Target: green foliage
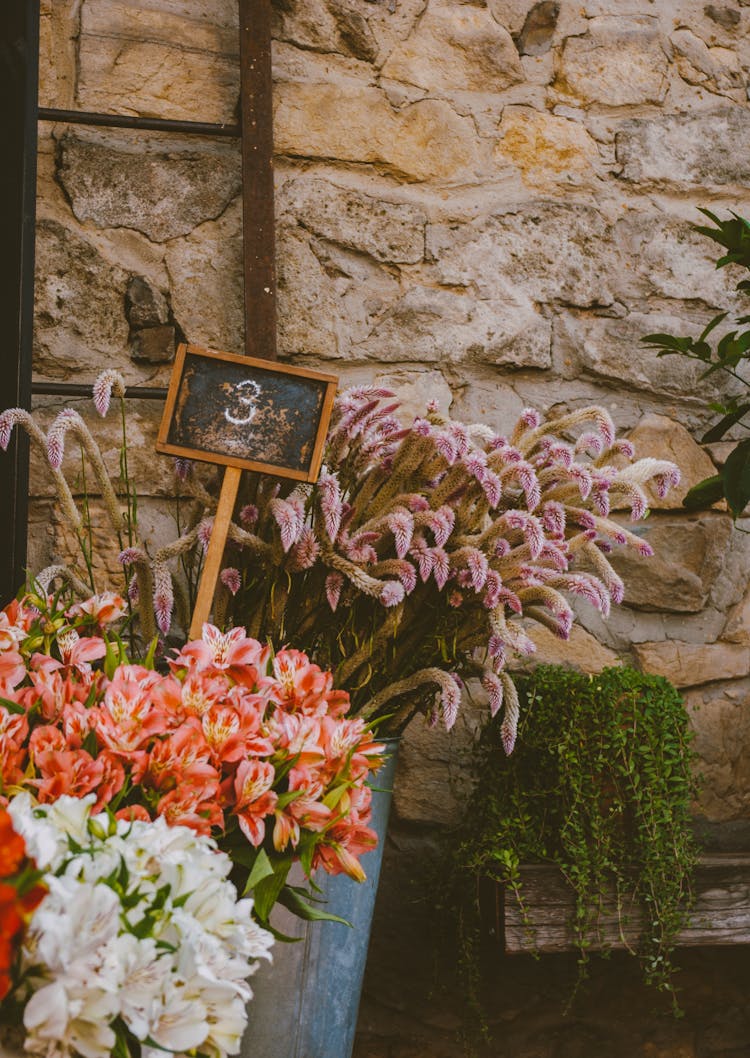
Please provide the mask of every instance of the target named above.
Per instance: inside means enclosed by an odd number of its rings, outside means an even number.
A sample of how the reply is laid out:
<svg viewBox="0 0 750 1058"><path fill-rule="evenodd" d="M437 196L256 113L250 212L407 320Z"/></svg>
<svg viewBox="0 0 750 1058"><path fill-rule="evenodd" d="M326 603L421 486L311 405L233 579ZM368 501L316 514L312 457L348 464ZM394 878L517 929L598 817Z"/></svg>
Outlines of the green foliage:
<svg viewBox="0 0 750 1058"><path fill-rule="evenodd" d="M553 666L543 666L519 683L521 714L517 746L509 758L503 752L498 724L489 724L481 738L476 789L453 851L455 892L460 892L464 942L472 936L465 917L479 878L491 877L515 889L524 904L518 865L531 862L556 864L576 891L572 924L583 978L592 939L599 938L597 922L603 908L641 906L644 926L638 950L646 981L673 994L671 953L676 935L686 920L696 850L691 836L689 806L695 791L687 716L680 696L668 681L627 668L611 668L594 677Z"/></svg>
<svg viewBox="0 0 750 1058"><path fill-rule="evenodd" d="M678 354L705 364L701 379L720 371L737 380L747 392L743 397L735 396L722 403L712 403L708 406L723 417L702 437L702 443L712 443L721 439L734 427L750 430L745 418L750 412L750 382L741 374L741 368L750 361L750 315L739 315L734 321L739 327L723 334L714 347L707 339L728 316L729 312L722 312L711 319L697 339L658 333L645 336L642 341L658 350L658 357ZM735 518L740 516L750 500L750 438L745 438L733 450L719 473L693 487L685 497L684 504L690 510L702 509L723 498ZM722 220L708 210L701 211L715 226L696 225L695 229L728 251L717 259L716 268L722 268L730 264L750 270L750 221L732 212L730 220ZM750 279L744 278L737 283L736 290L746 296L750 296Z"/></svg>

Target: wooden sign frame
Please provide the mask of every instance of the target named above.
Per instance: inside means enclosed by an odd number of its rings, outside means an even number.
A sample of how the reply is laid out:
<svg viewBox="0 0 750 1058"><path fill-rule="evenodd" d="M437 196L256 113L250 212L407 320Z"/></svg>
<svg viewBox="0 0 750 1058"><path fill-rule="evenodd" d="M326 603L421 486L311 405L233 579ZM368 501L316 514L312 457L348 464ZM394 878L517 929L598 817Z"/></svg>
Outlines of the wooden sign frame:
<svg viewBox="0 0 750 1058"><path fill-rule="evenodd" d="M259 472L300 481L315 482L319 476L325 441L338 383L336 376L262 359L207 349L182 342L177 351L163 414L155 447L158 452L240 469ZM252 376L253 369L272 375L290 376L322 384L323 393L312 452L307 470L285 466L259 459L247 459L216 450L196 448L170 442L169 437L184 379L184 374L188 356L206 360L211 364L224 363L242 366Z"/></svg>

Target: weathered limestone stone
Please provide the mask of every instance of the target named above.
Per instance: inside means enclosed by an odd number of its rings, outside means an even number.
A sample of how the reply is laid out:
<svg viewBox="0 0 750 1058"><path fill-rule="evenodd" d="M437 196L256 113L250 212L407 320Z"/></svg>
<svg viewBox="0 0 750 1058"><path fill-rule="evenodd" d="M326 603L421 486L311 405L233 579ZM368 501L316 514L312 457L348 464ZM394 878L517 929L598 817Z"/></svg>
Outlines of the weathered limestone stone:
<svg viewBox="0 0 750 1058"><path fill-rule="evenodd" d="M357 6L354 0L329 0L329 5L337 26L340 41L344 49L349 51L357 58L371 62L377 58L379 47L369 23Z"/></svg>
<svg viewBox="0 0 750 1058"><path fill-rule="evenodd" d="M169 363L174 359L176 348L176 330L174 326L164 325L148 327L140 330L131 339L131 357L136 363L157 364Z"/></svg>
<svg viewBox="0 0 750 1058"><path fill-rule="evenodd" d="M233 120L239 88L237 5L229 0L186 0L170 9L156 0L87 0L81 6L81 19L77 99L82 109L103 112L139 113L168 118L222 122Z"/></svg>
<svg viewBox="0 0 750 1058"><path fill-rule="evenodd" d="M621 178L642 185L669 185L686 189L705 186L746 185L750 179L750 113L743 107L732 107L701 114L664 115L654 119L638 118L622 123L616 135L617 162L622 166Z"/></svg>
<svg viewBox="0 0 750 1058"><path fill-rule="evenodd" d="M709 91L728 95L739 102L743 101L743 77L738 57L735 53L722 48L709 48L705 41L687 29L679 29L669 38L676 52L676 64L681 77L690 84L706 87Z"/></svg>
<svg viewBox="0 0 750 1058"><path fill-rule="evenodd" d="M335 18L326 0L285 0L282 5L274 5L273 12L272 32L274 39L286 41L303 48L334 52L341 50L341 42Z"/></svg>
<svg viewBox="0 0 750 1058"><path fill-rule="evenodd" d="M538 188L549 188L562 182L580 184L587 178L591 179L599 166L599 155L596 142L579 122L524 107L506 107L499 128L500 138L495 149L495 158L501 164L509 162L519 167L525 184Z"/></svg>
<svg viewBox="0 0 750 1058"><path fill-rule="evenodd" d="M127 148L117 149L74 134L66 134L61 141L59 176L77 218L82 221L90 220L99 227L127 227L143 232L150 240L162 242L190 232L201 223L218 218L241 190L240 158L233 147L200 151L186 150L160 154L144 153L141 139L133 140Z"/></svg>
<svg viewBox="0 0 750 1058"><path fill-rule="evenodd" d="M681 475L680 485L670 490L662 500L653 488L646 488L650 508L654 510L667 510L682 509L682 500L689 489L716 472L711 460L683 426L666 416L647 414L628 435L635 447L637 459L647 457L672 460L679 467Z"/></svg>
<svg viewBox="0 0 750 1058"><path fill-rule="evenodd" d="M708 4L704 9L706 15L712 20L727 30L731 30L738 26L741 20L741 15L739 11L731 7Z"/></svg>
<svg viewBox="0 0 750 1058"><path fill-rule="evenodd" d="M36 311L34 369L38 376L54 379L94 380L104 366L124 368L128 362L127 349L129 329L124 310L124 298L127 276L124 271L107 263L92 244L86 241L76 232L52 220L40 220L37 225L36 260Z"/></svg>
<svg viewBox="0 0 750 1058"><path fill-rule="evenodd" d="M357 344L356 352L366 357L385 361L404 360L489 363L514 367L548 368L551 363L549 322L537 313L530 302L521 300L479 300L475 297L440 288L414 286L385 315L367 340Z"/></svg>
<svg viewBox="0 0 750 1058"><path fill-rule="evenodd" d="M171 301L174 315L179 322L189 342L220 350L242 352L244 337L244 315L241 228L241 205L236 201L217 220L202 224L182 239L173 239L168 243L165 258L171 283Z"/></svg>
<svg viewBox="0 0 750 1058"><path fill-rule="evenodd" d="M529 622L525 629L537 647L536 653L528 657L514 659L510 668L527 670L541 664L554 664L576 669L587 673L596 674L608 667L621 665L622 661L617 654L601 643L579 624L574 624L569 640L562 641L546 628L534 622Z"/></svg>
<svg viewBox="0 0 750 1058"><path fill-rule="evenodd" d="M750 587L743 600L730 611L725 628L722 634L722 638L729 642L743 645L746 649L750 649Z"/></svg>
<svg viewBox="0 0 750 1058"><path fill-rule="evenodd" d="M395 112L380 89L365 87L349 82L336 84L280 84L276 93L275 146L278 153L305 157L330 158L380 165L408 180L454 181L472 176L484 157L484 148L475 136L472 123L458 115L443 101L432 99L419 101Z"/></svg>
<svg viewBox="0 0 750 1058"><path fill-rule="evenodd" d="M563 332L572 357L576 357L586 373L653 394L661 394L680 398L700 392L704 400L711 400L727 390L726 382L714 378L701 381L702 366L681 356L658 357L653 348L642 345L641 338L648 333L697 334L705 324L705 313L694 319L679 318L659 311L644 314L633 311L622 318L561 318L557 325L562 339Z"/></svg>
<svg viewBox="0 0 750 1058"><path fill-rule="evenodd" d="M694 747L699 757L699 770L704 777L699 794L699 807L708 820L719 821L746 818L750 812L750 754L746 751L750 740L750 681L720 683L686 693L685 698L695 736Z"/></svg>
<svg viewBox="0 0 750 1058"><path fill-rule="evenodd" d="M41 0L39 8L39 102L41 106L68 108L73 105L76 79L76 40L78 29L78 0Z"/></svg>
<svg viewBox="0 0 750 1058"><path fill-rule="evenodd" d="M521 31L516 39L516 43L519 54L532 56L544 54L551 48L560 12L560 5L554 0L542 0L530 9L525 19Z"/></svg>
<svg viewBox="0 0 750 1058"><path fill-rule="evenodd" d="M687 643L674 640L667 640L659 642L648 642L634 645L633 650L638 665L645 672L665 677L677 687L689 687L714 682L744 677L750 674L750 651L746 646L721 642L702 644Z"/></svg>
<svg viewBox="0 0 750 1058"><path fill-rule="evenodd" d="M639 532L656 552L652 558L643 558L630 549L616 547L610 559L625 583L625 604L639 610L695 613L705 606L716 578L724 563L732 531L731 519L716 512L679 517L664 515L652 515Z"/></svg>
<svg viewBox="0 0 750 1058"><path fill-rule="evenodd" d="M597 103L614 106L661 102L667 89L667 62L656 18L631 15L613 15L593 18L589 21L589 33L585 36L567 37L563 47L555 87L561 96L581 101L586 104Z"/></svg>
<svg viewBox="0 0 750 1058"><path fill-rule="evenodd" d="M381 200L352 188L342 187L327 181L311 181L304 178L287 182L278 198L282 212L290 211L304 228L323 238L369 255L382 262L415 264L424 257L426 215L422 210L412 205Z"/></svg>
<svg viewBox="0 0 750 1058"><path fill-rule="evenodd" d="M508 31L496 22L486 9L469 5L457 7L439 0L431 0L427 11L410 37L392 52L382 71L385 77L415 85L433 92L499 92L523 80L523 73L518 54Z"/></svg>
<svg viewBox="0 0 750 1058"><path fill-rule="evenodd" d="M323 269L319 260L310 248L309 242L301 229L284 227L277 231L278 285L278 338L281 350L287 354L303 353L325 359L340 355L335 327L339 309L332 282Z"/></svg>
<svg viewBox="0 0 750 1058"><path fill-rule="evenodd" d="M470 763L472 758L473 744L482 715L464 699L455 727L448 733L439 725L434 728L428 727L423 716L416 716L405 732L399 749L398 780L394 787L393 805L397 818L404 821L445 825L455 824L460 820L461 809L471 785Z"/></svg>
<svg viewBox="0 0 750 1058"><path fill-rule="evenodd" d="M165 296L142 276L133 276L128 282L125 299L125 312L131 328L135 329L155 326L167 323L169 316L169 307Z"/></svg>
<svg viewBox="0 0 750 1058"><path fill-rule="evenodd" d="M661 296L672 299L702 301L712 307L726 309L737 302L735 287L740 275L737 268L715 269L715 244L694 230L694 226L682 219L659 213L629 209L614 227L615 238L626 266L615 279L617 292L622 298Z"/></svg>
<svg viewBox="0 0 750 1058"><path fill-rule="evenodd" d="M470 224L428 225L428 254L434 258L441 282L452 285L473 286L482 297L526 295L536 302L561 302L582 307L612 304L610 277L617 257L611 242L611 230L599 212L588 205L535 201L506 213L482 218Z"/></svg>

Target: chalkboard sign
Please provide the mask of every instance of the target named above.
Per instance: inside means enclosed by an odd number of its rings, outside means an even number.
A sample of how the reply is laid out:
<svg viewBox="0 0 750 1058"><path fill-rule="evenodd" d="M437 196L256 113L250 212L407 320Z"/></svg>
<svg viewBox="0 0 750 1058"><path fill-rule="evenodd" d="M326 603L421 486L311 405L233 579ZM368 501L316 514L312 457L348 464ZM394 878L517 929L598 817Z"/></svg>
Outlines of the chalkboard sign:
<svg viewBox="0 0 750 1058"><path fill-rule="evenodd" d="M325 437L338 381L334 376L244 356L217 352L182 343L178 349L156 447L159 452L305 481L315 481L319 474Z"/></svg>

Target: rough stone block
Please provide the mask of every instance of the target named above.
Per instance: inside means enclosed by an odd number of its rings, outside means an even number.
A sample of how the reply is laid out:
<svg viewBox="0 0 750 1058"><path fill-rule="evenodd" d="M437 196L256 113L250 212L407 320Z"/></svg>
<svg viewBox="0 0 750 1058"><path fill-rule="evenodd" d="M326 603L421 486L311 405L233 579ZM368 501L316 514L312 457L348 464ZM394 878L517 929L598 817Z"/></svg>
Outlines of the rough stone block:
<svg viewBox="0 0 750 1058"><path fill-rule="evenodd" d="M724 821L746 818L750 812L750 754L746 751L750 740L750 680L714 684L688 692L685 698L695 736L694 747L700 758L699 767L703 780L699 795L699 808L709 821Z"/></svg>
<svg viewBox="0 0 750 1058"><path fill-rule="evenodd" d="M325 181L313 181L302 176L285 184L279 196L279 207L282 214L290 212L304 228L323 238L369 255L382 262L415 264L424 257L426 215L422 210L409 204L379 200L371 194Z"/></svg>
<svg viewBox="0 0 750 1058"><path fill-rule="evenodd" d="M653 488L646 489L650 508L654 510L665 510L682 509L682 500L689 489L716 472L711 460L682 425L665 416L647 414L628 436L635 446L637 459L647 457L672 460L679 467L681 475L680 485L670 490L665 498L660 498Z"/></svg>
<svg viewBox="0 0 750 1058"><path fill-rule="evenodd" d="M153 241L163 242L188 233L204 222L218 218L241 190L241 163L236 146L215 146L197 151L182 141L179 148L173 143L144 143L142 134L116 148L105 144L97 134L96 139L69 133L61 141L59 177L71 203L74 214L80 221L91 221L98 227L127 227L141 232Z"/></svg>
<svg viewBox="0 0 750 1058"><path fill-rule="evenodd" d="M158 0L87 0L81 6L77 102L84 109L102 112L137 113L175 119L232 122L239 91L237 5L230 0L189 0L169 8Z"/></svg>
<svg viewBox="0 0 750 1058"><path fill-rule="evenodd" d="M474 296L440 288L414 286L388 310L367 339L357 344L356 352L363 356L388 362L402 360L429 362L459 362L486 363L516 367L548 368L551 364L551 333L549 321L543 318L529 301L518 298L505 300L479 300Z"/></svg>
<svg viewBox="0 0 750 1058"><path fill-rule="evenodd" d="M654 212L631 209L614 226L614 237L625 266L613 279L618 295L626 300L636 297L660 297L678 300L702 302L713 308L729 309L738 302L735 286L740 277L740 270L735 267L716 269L717 246L694 229L694 222L701 219L696 212L692 223L680 218Z"/></svg>
<svg viewBox="0 0 750 1058"><path fill-rule="evenodd" d="M715 581L725 561L732 531L731 518L717 512L680 517L653 514L638 532L656 551L652 558L643 558L631 549L616 548L610 558L625 584L625 604L636 609L682 613L697 612L705 606Z"/></svg>
<svg viewBox="0 0 750 1058"><path fill-rule="evenodd" d="M476 136L472 123L459 115L444 101L429 98L394 111L382 90L360 85L351 80L333 84L280 83L276 93L275 146L278 153L313 158L322 158L378 165L407 180L452 182L471 178L478 168L486 167L487 150Z"/></svg>
<svg viewBox="0 0 750 1058"><path fill-rule="evenodd" d="M600 16L590 19L587 35L567 37L563 46L555 87L560 95L586 104L599 103L612 107L662 102L667 88L667 60L657 20L653 17L624 14Z"/></svg>
<svg viewBox="0 0 750 1058"><path fill-rule="evenodd" d="M704 644L687 643L674 640L666 640L661 642L648 642L635 645L633 649L638 666L645 672L665 677L677 687L689 687L747 676L750 672L750 650L740 644L719 642Z"/></svg>
<svg viewBox="0 0 750 1058"><path fill-rule="evenodd" d="M171 240L167 245L165 258L170 279L172 309L189 342L231 352L242 352L244 337L244 314L241 227L242 223L240 202L235 202L218 219L201 225L184 238Z"/></svg>
<svg viewBox="0 0 750 1058"><path fill-rule="evenodd" d="M716 376L701 381L702 365L679 355L658 357L656 351L642 344L641 339L648 333L699 334L706 321L706 313L689 315L689 309L682 318L656 309L648 314L634 311L623 317L567 317L558 319L556 327L562 346L566 347L569 356L577 360L585 373L644 393L683 398L688 394L700 393L703 400L710 401L730 392L737 387Z"/></svg>
<svg viewBox="0 0 750 1058"><path fill-rule="evenodd" d="M638 118L623 123L616 134L616 153L623 179L638 184L672 186L685 189L734 185L746 186L750 180L750 113L743 107L730 107L699 114L667 114L652 118Z"/></svg>
<svg viewBox="0 0 750 1058"><path fill-rule="evenodd" d="M130 327L134 329L146 327L152 327L167 323L169 316L169 307L166 299L162 293L151 284L145 277L136 275L129 280L126 291L125 304L125 311Z"/></svg>
<svg viewBox="0 0 750 1058"><path fill-rule="evenodd" d="M383 67L383 76L439 93L472 91L486 93L499 92L523 80L524 76L518 53L509 32L494 19L486 9L470 5L457 6L437 0L432 0L427 11L407 40L393 51Z"/></svg>
<svg viewBox="0 0 750 1058"><path fill-rule="evenodd" d="M92 244L74 230L52 220L41 219L37 225L36 266L36 310L34 368L37 376L60 380L89 378L92 382L104 366L115 366L127 371L129 360L127 350L129 329L124 310L124 297L128 275L120 268L109 264Z"/></svg>
<svg viewBox="0 0 750 1058"><path fill-rule="evenodd" d="M581 185L595 178L600 167L599 152L595 141L582 125L575 121L524 107L506 107L499 128L500 138L495 149L495 157L499 164L513 164L520 169L524 183L534 188L550 188L560 184Z"/></svg>
<svg viewBox="0 0 750 1058"><path fill-rule="evenodd" d="M582 307L612 304L611 278L621 264L611 240L611 229L598 211L589 205L560 203L542 200L524 203L520 209L479 218L475 222L428 225L427 252L435 259L437 272L443 284L473 286L484 297L529 297L535 302L561 302Z"/></svg>
<svg viewBox="0 0 750 1058"><path fill-rule="evenodd" d="M169 363L174 359L176 348L176 332L174 326L165 325L161 326L148 327L138 331L131 338L131 357L136 363L159 364Z"/></svg>
<svg viewBox="0 0 750 1058"><path fill-rule="evenodd" d="M586 673L597 674L607 667L622 665L622 661L615 652L606 647L580 625L574 623L569 640L562 641L546 628L534 622L528 622L526 630L537 647L536 653L528 657L514 659L511 667L515 669L529 670L541 664L554 664L576 669Z"/></svg>

